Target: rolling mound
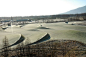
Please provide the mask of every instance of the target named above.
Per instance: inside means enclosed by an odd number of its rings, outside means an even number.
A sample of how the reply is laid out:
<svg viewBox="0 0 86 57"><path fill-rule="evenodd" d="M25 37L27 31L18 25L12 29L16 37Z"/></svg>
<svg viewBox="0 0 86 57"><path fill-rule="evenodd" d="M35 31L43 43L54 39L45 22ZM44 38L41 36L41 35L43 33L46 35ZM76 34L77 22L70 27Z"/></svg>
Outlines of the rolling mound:
<svg viewBox="0 0 86 57"><path fill-rule="evenodd" d="M1 35L0 40L1 40L0 43L0 50L2 48L3 44L3 39L6 37L8 39L9 45L11 45L17 41L20 37L20 34L16 34L8 33L4 32L6 33L2 33L2 35L0 32L0 37Z"/></svg>
<svg viewBox="0 0 86 57"><path fill-rule="evenodd" d="M40 38L44 35L46 34L46 32L42 32L36 29L32 28L34 26L32 26L29 28L26 24L25 26L21 28L17 26L16 28L16 26L12 27L13 31L13 33L15 33L22 34L25 38L29 38L31 43L32 42L33 42ZM10 32L12 33L12 31L10 27L9 28L4 31L11 33ZM31 23L31 25L32 25L32 24Z"/></svg>
<svg viewBox="0 0 86 57"><path fill-rule="evenodd" d="M23 28L17 27L15 27L14 26L13 31L17 33L21 33L23 35L27 38L30 38L32 43L33 42L36 40L42 36L43 34L48 33L50 34L52 40L53 39L61 39L74 40L80 41L86 43L86 37L85 39L86 35L86 27L85 26L81 26L76 24L74 25L72 25L70 24L75 22L69 22L69 24L67 24L64 22L61 22L57 23L41 23L42 26L40 26L40 23L32 24L28 24L22 27ZM76 21L75 23L81 23L77 21ZM9 31L10 31L10 27L9 30L7 29ZM38 35L39 35L41 36L37 36ZM5 31L6 31L7 30L5 30ZM41 35L41 34L42 34L42 35ZM34 40L34 41L33 41L33 40Z"/></svg>
<svg viewBox="0 0 86 57"><path fill-rule="evenodd" d="M20 34L24 35L24 37L29 39L31 43L36 41L40 38L47 33L49 33L51 37L51 40L63 39L64 40L76 40L81 42L86 43L86 27L85 26L81 26L74 24L76 25L70 25L71 21L69 24L67 24L63 22L58 22L60 23L41 23L42 26L40 26L40 23L32 24L28 24L24 26L21 28L20 29L20 25L11 27L13 28L13 34L14 33ZM5 33L5 35L9 33L9 34L12 33L12 31L10 27L8 27L3 33L2 31L0 36L4 38L3 36ZM11 40L10 44L12 42ZM19 39L14 39L17 40Z"/></svg>

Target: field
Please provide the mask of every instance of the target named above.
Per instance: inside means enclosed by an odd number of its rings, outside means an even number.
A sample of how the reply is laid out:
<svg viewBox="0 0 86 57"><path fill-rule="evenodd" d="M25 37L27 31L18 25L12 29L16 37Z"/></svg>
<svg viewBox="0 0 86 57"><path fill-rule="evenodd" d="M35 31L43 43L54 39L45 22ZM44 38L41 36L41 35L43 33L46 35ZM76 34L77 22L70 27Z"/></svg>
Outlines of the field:
<svg viewBox="0 0 86 57"><path fill-rule="evenodd" d="M13 25L11 29L11 27L9 27L5 30L0 29L0 47L2 45L2 41L4 37L5 39L5 35L8 39L10 44L12 44L18 40L20 36L20 34L24 35L24 37L29 39L31 43L32 42L33 42L41 38L47 33L49 33L51 37L51 39L49 40L55 39L53 40L57 39L56 40L60 39L63 40L61 39L66 40L76 40L81 42L86 43L86 26L77 25L77 23L82 23L79 21L75 22L69 22L67 25L65 22L51 23L39 23L31 24L27 24L20 28L21 25L15 26L17 25ZM70 24L74 23L73 24L73 25Z"/></svg>

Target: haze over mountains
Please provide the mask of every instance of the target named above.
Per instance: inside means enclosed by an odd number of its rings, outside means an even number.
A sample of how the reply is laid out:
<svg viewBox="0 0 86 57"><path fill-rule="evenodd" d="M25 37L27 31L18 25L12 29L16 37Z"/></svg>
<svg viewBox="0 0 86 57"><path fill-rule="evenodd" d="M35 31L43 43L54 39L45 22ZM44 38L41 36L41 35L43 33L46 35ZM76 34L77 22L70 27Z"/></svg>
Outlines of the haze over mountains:
<svg viewBox="0 0 86 57"><path fill-rule="evenodd" d="M69 12L61 13L64 14L77 14L86 13L86 6L82 6L84 7L80 7L76 9L68 11Z"/></svg>
<svg viewBox="0 0 86 57"><path fill-rule="evenodd" d="M59 14L47 15L34 16L18 16L12 17L12 19L16 20L19 19L29 19L33 20L46 19L57 19L55 18L65 19L69 18L71 16L77 16L74 14L80 14L78 15L83 17L83 15L86 20L86 16L85 18L86 14L86 6L82 6L84 7L80 7L76 9L68 11L68 12L63 13ZM2 20L6 19L4 20L9 20L10 21L11 20L11 17L0 17L0 20L4 19ZM84 12L84 16L83 14ZM66 14L66 15L65 16L65 14ZM75 15L72 15L73 14Z"/></svg>

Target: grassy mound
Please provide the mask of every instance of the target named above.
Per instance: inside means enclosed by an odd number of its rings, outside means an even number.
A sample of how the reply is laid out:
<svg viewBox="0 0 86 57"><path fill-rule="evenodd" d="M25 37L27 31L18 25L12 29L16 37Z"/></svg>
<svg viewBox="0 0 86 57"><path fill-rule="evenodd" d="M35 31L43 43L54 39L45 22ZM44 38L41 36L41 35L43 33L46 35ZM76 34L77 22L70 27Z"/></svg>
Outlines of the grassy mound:
<svg viewBox="0 0 86 57"><path fill-rule="evenodd" d="M83 32L75 30L54 30L56 31L52 31L52 33L50 32L51 37L54 39L67 39L80 41L86 43L86 32Z"/></svg>
<svg viewBox="0 0 86 57"><path fill-rule="evenodd" d="M17 34L13 33L4 32L0 33L1 38L0 36L0 48L4 47L3 46L3 39L6 37L8 39L9 45L13 44L14 43L20 38L20 34L15 33Z"/></svg>

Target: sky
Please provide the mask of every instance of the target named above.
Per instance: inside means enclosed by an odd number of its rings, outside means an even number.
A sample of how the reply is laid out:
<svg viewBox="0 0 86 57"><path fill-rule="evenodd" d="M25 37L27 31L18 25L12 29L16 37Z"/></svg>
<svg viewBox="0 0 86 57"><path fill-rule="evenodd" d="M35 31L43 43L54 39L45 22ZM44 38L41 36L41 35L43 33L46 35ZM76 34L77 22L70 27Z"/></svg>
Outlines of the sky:
<svg viewBox="0 0 86 57"><path fill-rule="evenodd" d="M86 6L86 2L85 4L86 0L0 0L0 17L16 16L31 16L46 15L50 15L63 13L69 11L73 9L77 9L75 8Z"/></svg>

